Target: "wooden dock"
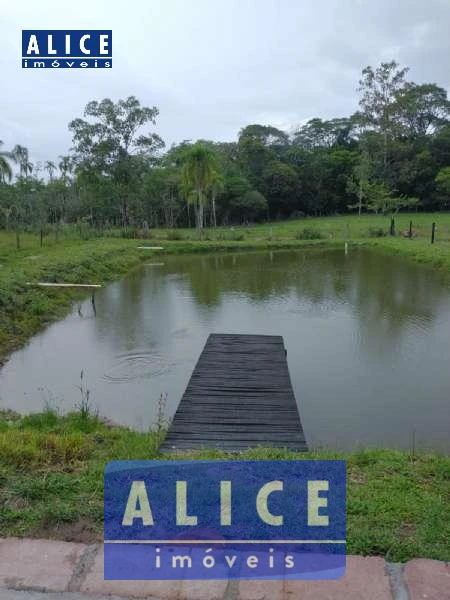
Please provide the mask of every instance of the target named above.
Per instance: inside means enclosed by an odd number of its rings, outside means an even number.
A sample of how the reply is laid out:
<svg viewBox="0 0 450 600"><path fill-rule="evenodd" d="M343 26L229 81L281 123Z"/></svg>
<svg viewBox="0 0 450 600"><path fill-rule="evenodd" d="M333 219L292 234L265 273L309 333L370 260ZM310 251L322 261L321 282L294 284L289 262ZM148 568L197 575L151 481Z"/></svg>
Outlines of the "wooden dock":
<svg viewBox="0 0 450 600"><path fill-rule="evenodd" d="M218 334L211 333L197 363L161 448L161 452L168 452L214 448L230 451L241 451L251 447L264 446L280 447L298 451L308 451L290 379L283 340L282 336Z"/></svg>

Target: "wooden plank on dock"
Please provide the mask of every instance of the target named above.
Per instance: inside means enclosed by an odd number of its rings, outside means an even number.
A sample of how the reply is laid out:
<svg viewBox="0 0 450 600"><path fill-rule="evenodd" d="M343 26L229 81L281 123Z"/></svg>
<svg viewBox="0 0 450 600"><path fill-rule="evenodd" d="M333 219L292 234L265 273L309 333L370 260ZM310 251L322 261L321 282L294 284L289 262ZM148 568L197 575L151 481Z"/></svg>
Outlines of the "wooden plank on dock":
<svg viewBox="0 0 450 600"><path fill-rule="evenodd" d="M251 447L263 446L281 447L299 451L308 451L290 379L283 340L282 336L225 334L211 334L201 354L161 448L162 452L215 448L231 451L241 451Z"/></svg>

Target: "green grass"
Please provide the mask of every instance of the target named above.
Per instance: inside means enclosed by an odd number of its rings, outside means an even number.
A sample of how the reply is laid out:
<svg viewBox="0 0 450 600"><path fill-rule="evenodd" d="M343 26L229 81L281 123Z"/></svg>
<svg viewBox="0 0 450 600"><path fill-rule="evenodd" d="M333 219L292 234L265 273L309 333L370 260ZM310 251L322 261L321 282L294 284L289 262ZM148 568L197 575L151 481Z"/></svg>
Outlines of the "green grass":
<svg viewBox="0 0 450 600"><path fill-rule="evenodd" d="M251 226L231 227L221 227L216 230L206 229L203 237L207 241L273 242L299 239L305 229L319 231L324 239L356 241L371 237L375 229L380 229L387 235L389 231L390 218L380 215L361 215L363 216L351 215L328 217L309 217L301 219L281 221ZM408 230L410 221L412 221L416 238L430 241L432 221L437 223L436 240L441 241L450 241L450 213L400 213L394 217L397 235L401 237L403 232ZM198 241L197 233L192 229L178 229L174 231L163 229L156 229L151 231L152 238L161 240Z"/></svg>
<svg viewBox="0 0 450 600"><path fill-rule="evenodd" d="M50 411L23 417L5 410L0 416L0 528L3 535L47 537L88 542L101 540L103 523L103 469L110 460L172 458L157 454L163 433L155 431L142 434L125 428L110 427L96 417L74 413L62 416ZM410 455L406 452L382 450L363 450L350 454L329 451L302 453L260 448L247 451L239 456L217 451L209 451L182 455L187 459L332 459L347 459L347 540L349 553L384 556L390 561L405 561L417 556L450 561L450 523L447 517L450 488L450 458L433 454Z"/></svg>

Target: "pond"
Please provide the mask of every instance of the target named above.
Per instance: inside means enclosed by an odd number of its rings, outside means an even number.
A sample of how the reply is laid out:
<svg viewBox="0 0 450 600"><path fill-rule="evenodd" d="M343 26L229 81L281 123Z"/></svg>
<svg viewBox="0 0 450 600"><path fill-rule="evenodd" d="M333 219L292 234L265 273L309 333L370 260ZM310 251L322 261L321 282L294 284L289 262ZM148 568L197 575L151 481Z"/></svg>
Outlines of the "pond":
<svg viewBox="0 0 450 600"><path fill-rule="evenodd" d="M0 407L9 407L22 412L39 411L48 403L64 411L71 409L80 399L80 374L83 370L83 386L90 391L90 400L102 415L141 430L156 422L161 396L166 397L165 416L173 415L209 332L273 334L284 336L290 374L309 447L350 450L368 446L450 450L450 288L433 269L373 250L350 250L347 256L343 250L273 251L204 255L159 256L96 293L96 316L89 299L76 306L68 317L53 325L12 356L0 372Z"/></svg>

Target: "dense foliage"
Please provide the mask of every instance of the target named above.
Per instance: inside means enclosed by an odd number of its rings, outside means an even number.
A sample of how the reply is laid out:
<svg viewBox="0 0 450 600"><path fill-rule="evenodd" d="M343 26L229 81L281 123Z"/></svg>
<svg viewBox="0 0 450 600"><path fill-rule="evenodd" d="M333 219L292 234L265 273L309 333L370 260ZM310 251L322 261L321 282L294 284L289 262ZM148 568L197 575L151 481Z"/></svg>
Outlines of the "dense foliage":
<svg viewBox="0 0 450 600"><path fill-rule="evenodd" d="M366 67L359 82L360 110L349 117L326 120L313 118L290 134L268 125L254 124L243 127L236 142L184 141L163 152L164 142L155 132L143 133L148 125L155 126L158 108L143 107L133 95L114 104L110 99L89 102L83 116L68 124L73 137L73 146L68 156L61 157L58 166L49 160L43 165L31 163L27 149L19 145L8 152L0 148L0 228L16 229L19 244L19 232L24 228L40 230L42 236L50 226L57 230L62 223L72 222L102 230L119 226L132 229L144 236L153 227L208 226L245 223L269 219L368 211L389 214L404 208L432 211L450 209L450 104L445 90L435 84L416 84L407 80L407 70L392 62L381 64L378 68Z"/></svg>

